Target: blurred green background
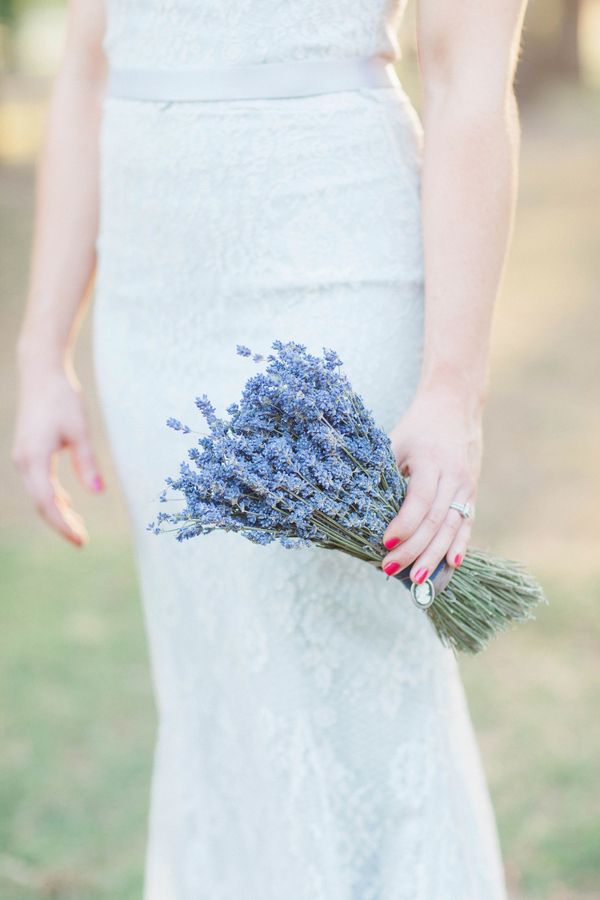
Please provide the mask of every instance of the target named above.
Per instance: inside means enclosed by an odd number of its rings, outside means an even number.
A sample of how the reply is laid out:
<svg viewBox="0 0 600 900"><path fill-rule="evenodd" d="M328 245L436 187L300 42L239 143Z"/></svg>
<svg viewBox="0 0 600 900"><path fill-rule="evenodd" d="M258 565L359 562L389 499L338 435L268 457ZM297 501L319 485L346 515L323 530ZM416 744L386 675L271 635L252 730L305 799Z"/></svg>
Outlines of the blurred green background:
<svg viewBox="0 0 600 900"><path fill-rule="evenodd" d="M600 581L597 450L600 427L597 404L600 325L600 0L539 0L529 6L517 83L523 128L519 206L510 260L495 318L491 390L486 413L486 446L474 542L526 561L544 583L551 602L536 620L502 637L482 656L460 662L497 813L512 900L600 898ZM52 73L60 57L65 17L62 4L0 1L0 204L1 480L0 571L0 899L46 898L133 900L140 897L151 759L155 725L142 618L126 522L96 402L90 362L89 322L83 329L76 358L109 491L95 499L83 494L62 459L59 472L85 517L93 540L80 552L48 533L31 510L9 459L15 404L14 344L25 295L32 216L33 172ZM414 10L411 6L402 31L403 59L398 71L417 108L420 102L414 43Z"/></svg>

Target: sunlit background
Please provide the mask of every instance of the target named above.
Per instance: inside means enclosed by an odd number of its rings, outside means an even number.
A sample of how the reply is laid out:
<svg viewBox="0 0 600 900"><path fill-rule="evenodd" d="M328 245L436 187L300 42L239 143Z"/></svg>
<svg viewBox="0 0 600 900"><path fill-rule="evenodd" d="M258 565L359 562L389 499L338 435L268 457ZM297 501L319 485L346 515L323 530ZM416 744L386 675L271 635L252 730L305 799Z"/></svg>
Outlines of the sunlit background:
<svg viewBox="0 0 600 900"><path fill-rule="evenodd" d="M491 391L486 414L486 447L474 542L526 561L544 583L551 601L535 621L502 637L484 655L461 663L498 819L512 899L583 900L600 897L600 683L598 408L600 321L600 0L534 0L529 6L517 83L523 126L520 198L510 261L495 321ZM9 459L15 400L14 344L24 299L32 218L33 173L51 77L60 57L65 22L62 3L0 0L0 190L1 493L0 560L0 899L133 900L140 897L152 745L155 725L142 620L124 512L108 453L91 374L88 322L76 358L109 491L98 499L86 496L62 461L60 471L76 504L85 514L92 539L87 549L78 552L47 531L31 510ZM414 11L411 7L402 32L403 60L398 71L416 106L420 103L414 44Z"/></svg>

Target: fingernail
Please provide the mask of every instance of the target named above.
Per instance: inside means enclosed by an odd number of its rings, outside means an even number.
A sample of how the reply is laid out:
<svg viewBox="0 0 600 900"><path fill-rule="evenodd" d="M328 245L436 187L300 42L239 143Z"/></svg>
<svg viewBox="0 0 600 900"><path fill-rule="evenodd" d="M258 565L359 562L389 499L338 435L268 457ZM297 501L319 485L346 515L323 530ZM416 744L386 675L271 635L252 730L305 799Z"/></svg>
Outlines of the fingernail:
<svg viewBox="0 0 600 900"><path fill-rule="evenodd" d="M104 484L102 479L100 476L96 476L92 479L91 484L92 489L96 492L101 492L104 488Z"/></svg>
<svg viewBox="0 0 600 900"><path fill-rule="evenodd" d="M454 558L454 563L456 567L460 566L462 559L463 558L461 554L457 554Z"/></svg>
<svg viewBox="0 0 600 900"><path fill-rule="evenodd" d="M428 574L429 570L425 568L419 568L416 572L414 576L414 581L420 585L426 578Z"/></svg>
<svg viewBox="0 0 600 900"><path fill-rule="evenodd" d="M383 566L383 569L386 574L390 576L394 574L399 571L400 567L399 563L395 561L390 561Z"/></svg>
<svg viewBox="0 0 600 900"><path fill-rule="evenodd" d="M386 548L390 550L395 548L400 543L400 539L392 536L384 540L383 543Z"/></svg>

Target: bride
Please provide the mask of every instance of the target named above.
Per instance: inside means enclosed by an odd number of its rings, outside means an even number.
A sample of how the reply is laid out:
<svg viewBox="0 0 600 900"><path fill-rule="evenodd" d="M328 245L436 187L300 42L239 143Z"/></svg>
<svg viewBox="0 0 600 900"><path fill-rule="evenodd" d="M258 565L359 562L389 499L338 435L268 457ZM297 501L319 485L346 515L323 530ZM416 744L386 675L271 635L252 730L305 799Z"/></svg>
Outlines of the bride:
<svg viewBox="0 0 600 900"><path fill-rule="evenodd" d="M13 455L34 504L48 524L78 548L89 538L54 474L56 455L67 448L85 488L106 489L89 438L83 399L72 361L77 328L93 281L93 355L98 391L119 483L126 500L149 645L159 722L149 811L144 900L498 900L507 896L494 816L455 658L441 643L403 585L342 554L256 546L229 533L217 533L182 545L147 532L166 474L174 474L183 452L166 419L192 420L194 396L207 393L223 413L249 375L235 344L267 352L273 339L300 341L319 354L323 345L337 350L353 385L390 435L399 468L411 475L407 500L385 531L387 574L410 565L413 581L423 581L441 560L460 567L472 530L460 507L475 502L480 470L491 322L512 228L520 131L513 83L526 0L418 0L418 44L423 97L421 120L394 73L403 0L261 0L170 0L71 0L65 54L54 88L40 166L30 286L18 347L20 382Z"/></svg>

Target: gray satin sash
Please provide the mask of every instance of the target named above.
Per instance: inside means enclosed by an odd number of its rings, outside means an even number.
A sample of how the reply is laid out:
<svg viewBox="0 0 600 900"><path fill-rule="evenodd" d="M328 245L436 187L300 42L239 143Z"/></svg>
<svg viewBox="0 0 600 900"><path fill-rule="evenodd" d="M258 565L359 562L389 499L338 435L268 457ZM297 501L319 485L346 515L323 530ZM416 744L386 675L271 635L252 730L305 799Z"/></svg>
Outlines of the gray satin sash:
<svg viewBox="0 0 600 900"><path fill-rule="evenodd" d="M106 90L108 96L131 100L191 102L196 101L265 98L285 98L356 89L400 86L392 61L379 56L262 63L246 65L216 66L185 70L157 70L109 68Z"/></svg>

